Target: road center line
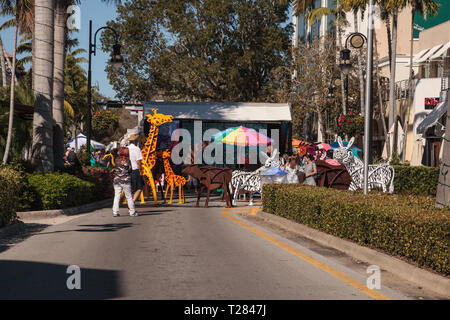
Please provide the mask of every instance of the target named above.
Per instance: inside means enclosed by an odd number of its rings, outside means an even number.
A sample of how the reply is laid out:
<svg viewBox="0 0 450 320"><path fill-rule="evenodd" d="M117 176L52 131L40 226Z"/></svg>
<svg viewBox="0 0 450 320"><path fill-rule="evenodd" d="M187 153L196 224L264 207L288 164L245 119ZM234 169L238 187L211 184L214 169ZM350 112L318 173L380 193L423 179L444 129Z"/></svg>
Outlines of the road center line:
<svg viewBox="0 0 450 320"><path fill-rule="evenodd" d="M230 215L229 209L224 209L222 213L225 217L234 222L249 230L262 237L274 244L291 253L305 261L328 273L333 276L355 288L372 298L379 300L390 300L390 298L386 296L375 290L370 289L365 285L341 272L313 258L308 255L265 233L260 230L253 227L234 217Z"/></svg>

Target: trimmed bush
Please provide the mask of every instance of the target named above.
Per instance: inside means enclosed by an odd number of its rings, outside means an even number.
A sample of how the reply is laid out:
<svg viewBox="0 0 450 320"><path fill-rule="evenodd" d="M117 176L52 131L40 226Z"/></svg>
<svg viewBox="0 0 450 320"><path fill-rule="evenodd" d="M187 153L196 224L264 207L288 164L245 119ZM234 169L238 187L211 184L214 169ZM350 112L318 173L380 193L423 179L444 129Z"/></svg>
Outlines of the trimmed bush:
<svg viewBox="0 0 450 320"><path fill-rule="evenodd" d="M393 166L395 171L394 186L396 193L406 194L429 195L435 196L437 191L437 186L439 174L439 168L420 166L414 166L396 165Z"/></svg>
<svg viewBox="0 0 450 320"><path fill-rule="evenodd" d="M49 173L45 174L30 174L28 180L31 187L36 191L38 198L34 210L43 210L60 209L77 206L88 203L94 199L95 186L94 183L86 181L66 173Z"/></svg>
<svg viewBox="0 0 450 320"><path fill-rule="evenodd" d="M89 167L85 167L80 170L82 171L77 174L79 178L90 182L94 184L95 188L93 194L95 200L101 200L113 197L114 195L113 182L113 178L111 173L109 170L105 169Z"/></svg>
<svg viewBox="0 0 450 320"><path fill-rule="evenodd" d="M350 240L360 245L380 249L394 256L401 256L422 266L429 267L446 275L450 275L449 246L450 224L450 211L446 209L438 209L434 207L434 199L430 197L402 195L391 195L375 192L365 195L359 192L297 185L286 185L272 184L263 186L263 210L267 212L281 216L341 238Z"/></svg>
<svg viewBox="0 0 450 320"><path fill-rule="evenodd" d="M3 227L11 223L17 219L16 212L16 207L19 199L20 181L21 178L18 172L10 168L1 168L0 171L0 227Z"/></svg>

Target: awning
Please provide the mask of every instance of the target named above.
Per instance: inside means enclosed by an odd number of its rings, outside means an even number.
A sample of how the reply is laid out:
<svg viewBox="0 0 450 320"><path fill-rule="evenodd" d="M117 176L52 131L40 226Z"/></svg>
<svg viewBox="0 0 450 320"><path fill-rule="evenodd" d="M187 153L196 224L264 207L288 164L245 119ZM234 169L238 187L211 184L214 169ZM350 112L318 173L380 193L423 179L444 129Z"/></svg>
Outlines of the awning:
<svg viewBox="0 0 450 320"><path fill-rule="evenodd" d="M240 122L269 122L292 121L291 110L289 104L285 103L259 103L225 102L144 102L144 108L148 114L153 108L157 109L160 113L171 115L177 120L182 119L190 120Z"/></svg>
<svg viewBox="0 0 450 320"><path fill-rule="evenodd" d="M421 58L423 55L429 51L429 48L422 50L413 57L413 65L418 62L416 61ZM406 67L410 65L408 61Z"/></svg>
<svg viewBox="0 0 450 320"><path fill-rule="evenodd" d="M450 42L447 42L445 45L429 58L432 59L436 59L441 57L441 56L445 55L447 51L450 47Z"/></svg>
<svg viewBox="0 0 450 320"><path fill-rule="evenodd" d="M441 101L426 117L418 126L416 130L417 135L418 134L424 134L427 129L435 125L439 120L446 112L447 111L448 99L448 91L444 91L441 95Z"/></svg>
<svg viewBox="0 0 450 320"><path fill-rule="evenodd" d="M426 61L426 60L443 46L444 45L440 44L438 45L437 45L432 48L415 62L420 63Z"/></svg>

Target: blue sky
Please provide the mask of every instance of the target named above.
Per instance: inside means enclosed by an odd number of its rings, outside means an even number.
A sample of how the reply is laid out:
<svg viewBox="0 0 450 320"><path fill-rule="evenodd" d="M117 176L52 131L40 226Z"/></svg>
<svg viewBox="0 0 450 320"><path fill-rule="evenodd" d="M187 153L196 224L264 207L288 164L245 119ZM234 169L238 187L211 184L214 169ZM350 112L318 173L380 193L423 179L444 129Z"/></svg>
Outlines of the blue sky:
<svg viewBox="0 0 450 320"><path fill-rule="evenodd" d="M116 6L112 4L108 5L99 0L86 0L81 2L81 28L79 32L72 35L80 40L80 47L84 48L87 52L89 44L89 20L93 20L93 32L95 32L98 28L103 27L106 23L108 21L116 18ZM93 85L98 85L101 93L110 98L114 98L115 92L109 82L105 71L104 70L107 62L110 58L109 53L102 52L100 49L100 32L97 38L97 55L93 56L92 65L92 80ZM2 31L1 36L6 49L8 53L12 53L13 43L13 29ZM7 18L0 18L0 23L4 22ZM87 64L82 66L87 70ZM86 52L85 57L88 58L88 54Z"/></svg>

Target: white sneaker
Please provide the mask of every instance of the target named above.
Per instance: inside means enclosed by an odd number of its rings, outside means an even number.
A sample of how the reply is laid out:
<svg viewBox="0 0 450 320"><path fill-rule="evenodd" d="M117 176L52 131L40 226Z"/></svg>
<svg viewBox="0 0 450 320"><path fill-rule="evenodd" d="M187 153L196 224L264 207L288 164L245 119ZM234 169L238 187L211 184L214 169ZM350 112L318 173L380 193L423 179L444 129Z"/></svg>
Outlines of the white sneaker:
<svg viewBox="0 0 450 320"><path fill-rule="evenodd" d="M118 214L113 214L113 217L119 217L121 215L117 213Z"/></svg>
<svg viewBox="0 0 450 320"><path fill-rule="evenodd" d="M135 217L139 216L139 215L136 211L134 214L130 214L130 216Z"/></svg>

